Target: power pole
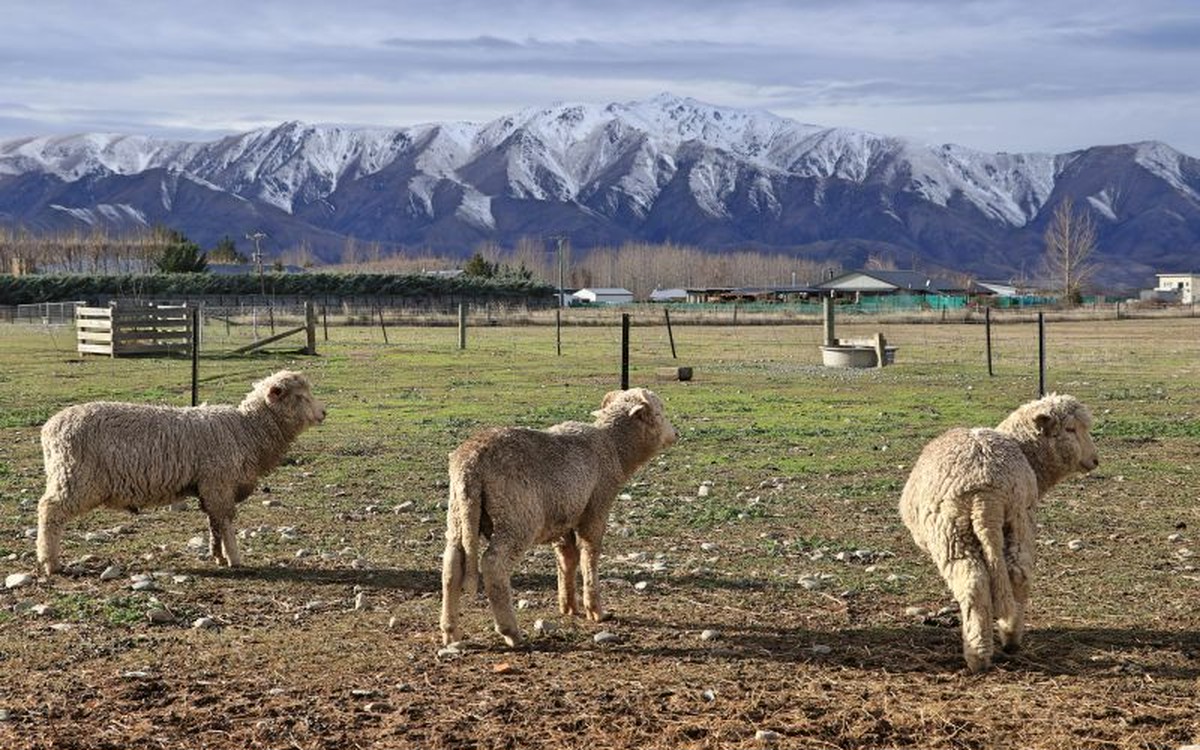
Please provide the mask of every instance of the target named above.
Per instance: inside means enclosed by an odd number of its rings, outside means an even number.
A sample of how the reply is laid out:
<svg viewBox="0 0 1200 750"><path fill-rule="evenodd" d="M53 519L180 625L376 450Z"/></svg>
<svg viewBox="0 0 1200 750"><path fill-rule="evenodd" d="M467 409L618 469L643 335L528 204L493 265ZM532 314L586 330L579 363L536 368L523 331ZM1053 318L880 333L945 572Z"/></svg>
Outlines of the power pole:
<svg viewBox="0 0 1200 750"><path fill-rule="evenodd" d="M258 275L260 280L260 295L265 297L265 283L263 275L264 271L263 266L263 257L260 246L260 241L268 235L260 231L255 231L254 233L245 235L247 239L251 239L254 243L255 249L252 259L257 266Z"/></svg>

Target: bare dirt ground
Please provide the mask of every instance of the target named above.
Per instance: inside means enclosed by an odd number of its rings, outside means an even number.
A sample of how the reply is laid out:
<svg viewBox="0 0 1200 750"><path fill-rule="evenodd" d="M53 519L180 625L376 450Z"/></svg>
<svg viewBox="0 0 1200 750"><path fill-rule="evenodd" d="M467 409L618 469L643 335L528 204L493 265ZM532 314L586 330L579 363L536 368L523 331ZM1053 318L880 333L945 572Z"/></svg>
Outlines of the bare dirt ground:
<svg viewBox="0 0 1200 750"><path fill-rule="evenodd" d="M1194 328L1162 368L1146 376L1122 371L1124 346L1154 333L1148 328L1086 339L1078 355L1092 373L1057 376L1096 410L1102 469L1062 484L1040 510L1039 555L1026 648L981 676L963 674L956 612L932 565L916 551L894 512L905 467L928 436L981 410L992 421L1029 381L1008 388L902 348L905 366L848 380L768 357L732 367L726 349L699 363L700 385L658 384L685 439L640 474L615 511L600 573L611 621L593 625L555 612L554 565L548 549L530 555L514 582L529 647L509 651L494 634L482 598L465 607L466 653L438 655L445 450L484 417L471 413L473 396L508 421L531 406L507 402L525 391L486 370L515 334L453 376L425 373L377 384L363 373L410 370L361 345L309 366L330 404L330 421L298 440L293 455L240 510L246 568L220 570L195 547L207 524L195 508L127 516L99 511L72 523L66 544L74 572L0 591L0 748L49 750L439 748L1176 748L1200 742L1200 580L1190 550L1200 525ZM5 574L32 570L32 526L41 474L36 415L8 422L0 435L0 556ZM12 369L2 387L26 389L21 402L64 397L30 395L36 376ZM107 362L115 383L157 377L154 370ZM238 364L234 396L250 376L281 363ZM930 358L956 350L928 326ZM72 373L79 368L52 358L37 372ZM151 591L131 590L135 573L153 577ZM146 614L155 607L169 611L171 621L153 625ZM702 502L695 495L701 480L713 480L712 497ZM99 579L109 565L121 566L119 578ZM191 627L202 616L215 620L213 628ZM612 643L593 640L603 630L618 636ZM832 424L805 415L838 413ZM555 627L535 634L538 618Z"/></svg>

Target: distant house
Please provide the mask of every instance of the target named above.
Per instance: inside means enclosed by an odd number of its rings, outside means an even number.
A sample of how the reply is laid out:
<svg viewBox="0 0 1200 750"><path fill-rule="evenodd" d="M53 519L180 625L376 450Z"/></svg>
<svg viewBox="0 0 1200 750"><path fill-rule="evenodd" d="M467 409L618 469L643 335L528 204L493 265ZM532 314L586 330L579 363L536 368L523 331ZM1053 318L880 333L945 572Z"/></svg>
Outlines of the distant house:
<svg viewBox="0 0 1200 750"><path fill-rule="evenodd" d="M863 270L848 272L819 284L818 288L838 296L850 296L859 297L869 295L910 294L914 295L965 294L971 291L962 285L914 271L875 271Z"/></svg>
<svg viewBox="0 0 1200 750"><path fill-rule="evenodd" d="M575 292L572 296L576 303L593 304L627 304L633 302L633 293L623 288L583 288Z"/></svg>
<svg viewBox="0 0 1200 750"><path fill-rule="evenodd" d="M1157 274L1158 284L1153 291L1163 293L1170 293L1177 296L1177 301L1182 304L1192 304L1200 298L1200 274L1192 273L1175 273L1173 274Z"/></svg>
<svg viewBox="0 0 1200 750"><path fill-rule="evenodd" d="M688 294L687 290L680 288L659 289L655 288L650 294L650 302L683 302L687 300Z"/></svg>

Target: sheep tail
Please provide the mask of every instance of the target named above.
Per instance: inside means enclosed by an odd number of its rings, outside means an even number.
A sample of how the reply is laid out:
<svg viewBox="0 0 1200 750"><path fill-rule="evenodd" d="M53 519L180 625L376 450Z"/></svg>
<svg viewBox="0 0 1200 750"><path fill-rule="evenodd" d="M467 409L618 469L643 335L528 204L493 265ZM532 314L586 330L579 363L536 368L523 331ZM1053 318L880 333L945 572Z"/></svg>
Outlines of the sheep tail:
<svg viewBox="0 0 1200 750"><path fill-rule="evenodd" d="M1014 600L1007 561L1004 551L1004 540L1002 528L994 524L989 524L979 510L985 503L976 502L975 511L971 515L973 531L980 544L983 558L990 580L990 587L993 619L1006 619L1011 617L1014 606Z"/></svg>
<svg viewBox="0 0 1200 750"><path fill-rule="evenodd" d="M453 534L463 553L463 568L462 572L463 590L469 599L474 597L478 588L480 545L480 528L483 500L483 492L482 483L472 471L456 472L450 482L450 497L449 504Z"/></svg>

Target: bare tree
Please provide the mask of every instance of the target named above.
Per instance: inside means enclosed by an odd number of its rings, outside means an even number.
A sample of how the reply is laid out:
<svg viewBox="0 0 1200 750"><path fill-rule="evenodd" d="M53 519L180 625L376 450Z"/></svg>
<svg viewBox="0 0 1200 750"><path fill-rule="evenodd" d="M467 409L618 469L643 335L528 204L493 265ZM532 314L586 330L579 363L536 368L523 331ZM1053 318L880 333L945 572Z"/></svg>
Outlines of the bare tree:
<svg viewBox="0 0 1200 750"><path fill-rule="evenodd" d="M1090 216L1086 211L1075 212L1072 201L1068 198L1057 207L1045 234L1045 252L1044 261L1048 277L1061 285L1064 303L1077 304L1081 301L1083 289L1096 269L1090 258L1096 246L1096 228Z"/></svg>

